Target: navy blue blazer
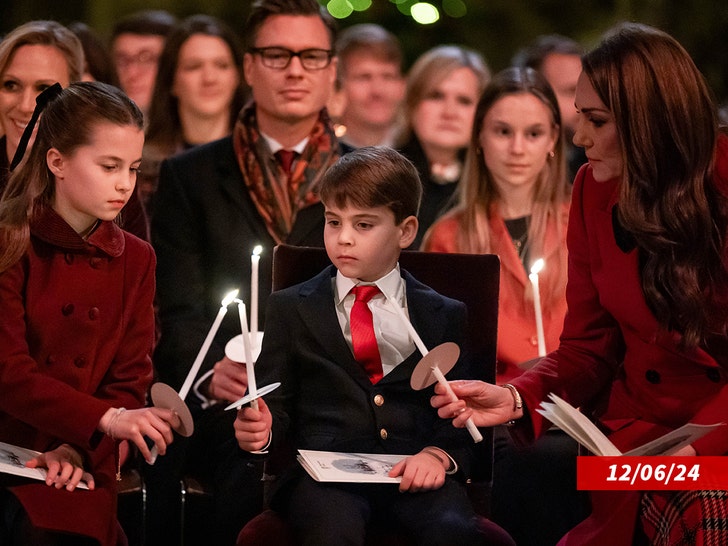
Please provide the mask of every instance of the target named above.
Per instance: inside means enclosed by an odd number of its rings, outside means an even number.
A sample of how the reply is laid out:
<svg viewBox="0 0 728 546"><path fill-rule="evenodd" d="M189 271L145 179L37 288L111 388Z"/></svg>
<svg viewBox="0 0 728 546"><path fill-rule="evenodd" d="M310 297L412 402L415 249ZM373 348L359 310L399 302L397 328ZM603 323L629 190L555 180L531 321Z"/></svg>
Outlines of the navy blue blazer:
<svg viewBox="0 0 728 546"><path fill-rule="evenodd" d="M375 385L371 384L365 371L355 359L343 335L336 314L332 281L337 269L331 265L311 280L272 294L268 301L268 320L261 354L256 365L257 383L262 386L279 380L282 385L264 398L273 415L273 449L284 444L299 449L379 453L414 454L429 444L443 448L454 458L465 475L469 473L473 442L465 429L455 429L449 420L440 419L429 403L434 387L415 392L410 386L411 372L422 357L417 350ZM426 346L431 349L447 340L464 346L467 316L464 303L442 296L403 271L410 319ZM448 379L470 377L467 355L462 357L448 375Z"/></svg>

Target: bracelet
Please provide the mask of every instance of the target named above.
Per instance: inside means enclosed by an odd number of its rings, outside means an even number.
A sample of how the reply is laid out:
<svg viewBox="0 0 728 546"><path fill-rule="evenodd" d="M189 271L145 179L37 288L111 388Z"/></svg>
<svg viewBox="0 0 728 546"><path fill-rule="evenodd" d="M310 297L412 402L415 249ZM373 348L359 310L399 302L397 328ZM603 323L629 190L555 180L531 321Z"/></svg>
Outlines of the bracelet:
<svg viewBox="0 0 728 546"><path fill-rule="evenodd" d="M447 473L451 466L450 458L444 459L437 454L437 452L442 452L441 450L434 448L427 447L422 449L422 453L428 454L438 460L443 466Z"/></svg>
<svg viewBox="0 0 728 546"><path fill-rule="evenodd" d="M119 418L122 413L126 411L126 408L120 406L112 416L107 427L107 435L111 437L114 441L116 439L112 431L112 429L116 422Z"/></svg>
<svg viewBox="0 0 728 546"><path fill-rule="evenodd" d="M507 389L511 392L514 400L513 412L514 412L523 408L522 398L521 398L520 394L516 388L516 387L511 384L507 383L500 386Z"/></svg>

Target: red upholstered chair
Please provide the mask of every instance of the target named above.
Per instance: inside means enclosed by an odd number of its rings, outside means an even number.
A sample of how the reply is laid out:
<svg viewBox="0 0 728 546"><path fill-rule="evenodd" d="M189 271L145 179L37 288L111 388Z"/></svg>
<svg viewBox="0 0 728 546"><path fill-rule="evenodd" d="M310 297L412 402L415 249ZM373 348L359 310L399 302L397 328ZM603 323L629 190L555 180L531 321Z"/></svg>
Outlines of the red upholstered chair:
<svg viewBox="0 0 728 546"><path fill-rule="evenodd" d="M465 303L468 309L468 340L475 357L482 365L478 379L493 383L495 379L495 354L496 348L499 280L499 259L494 255L447 254L404 251L400 258L400 266L420 281L442 294ZM483 441L476 445L478 462L468 480L468 492L477 513L483 516L480 522L485 533L492 538L492 544L513 545L512 540L503 530L488 520L493 464L493 438L491 429L482 429ZM309 279L331 264L324 248L297 247L279 244L273 251L273 290L279 290ZM237 542L238 546L276 546L296 544L291 531L282 518L273 510L265 510L242 528ZM412 543L406 538L389 530L373 529L367 539L369 544L386 545L401 545Z"/></svg>

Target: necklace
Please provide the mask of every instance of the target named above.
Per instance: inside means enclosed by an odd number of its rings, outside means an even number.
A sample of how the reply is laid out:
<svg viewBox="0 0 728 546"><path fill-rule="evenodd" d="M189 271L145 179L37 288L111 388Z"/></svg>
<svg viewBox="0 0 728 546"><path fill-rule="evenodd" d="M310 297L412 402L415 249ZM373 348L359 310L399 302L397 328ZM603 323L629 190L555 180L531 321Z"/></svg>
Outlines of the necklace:
<svg viewBox="0 0 728 546"><path fill-rule="evenodd" d="M506 227L520 261L524 263L528 253L528 231L529 229L531 216L529 215L518 218L505 220Z"/></svg>

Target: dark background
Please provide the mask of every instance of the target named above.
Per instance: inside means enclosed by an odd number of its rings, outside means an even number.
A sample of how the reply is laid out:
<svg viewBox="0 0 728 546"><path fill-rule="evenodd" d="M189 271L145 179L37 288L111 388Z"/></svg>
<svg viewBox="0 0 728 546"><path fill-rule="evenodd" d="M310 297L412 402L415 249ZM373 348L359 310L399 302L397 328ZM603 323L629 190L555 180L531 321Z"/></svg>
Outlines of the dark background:
<svg viewBox="0 0 728 546"><path fill-rule="evenodd" d="M356 12L339 22L341 27L362 22L376 22L396 33L402 41L408 66L422 52L435 45L445 43L460 43L476 49L484 55L493 71L506 67L515 51L539 34L557 32L571 37L588 47L595 44L602 32L618 21L631 20L654 25L673 35L685 46L707 78L719 102L728 102L728 0L430 0L441 12L441 19L432 25L419 25L400 11L397 4L412 4L416 0L371 0L371 5L366 11ZM250 3L246 0L0 0L0 33L4 34L15 26L32 19L54 19L65 24L78 20L86 22L106 38L114 22L119 16L141 9L165 9L181 18L198 12L221 17L241 33ZM467 7L467 12L462 18L445 15L443 7L454 3Z"/></svg>

